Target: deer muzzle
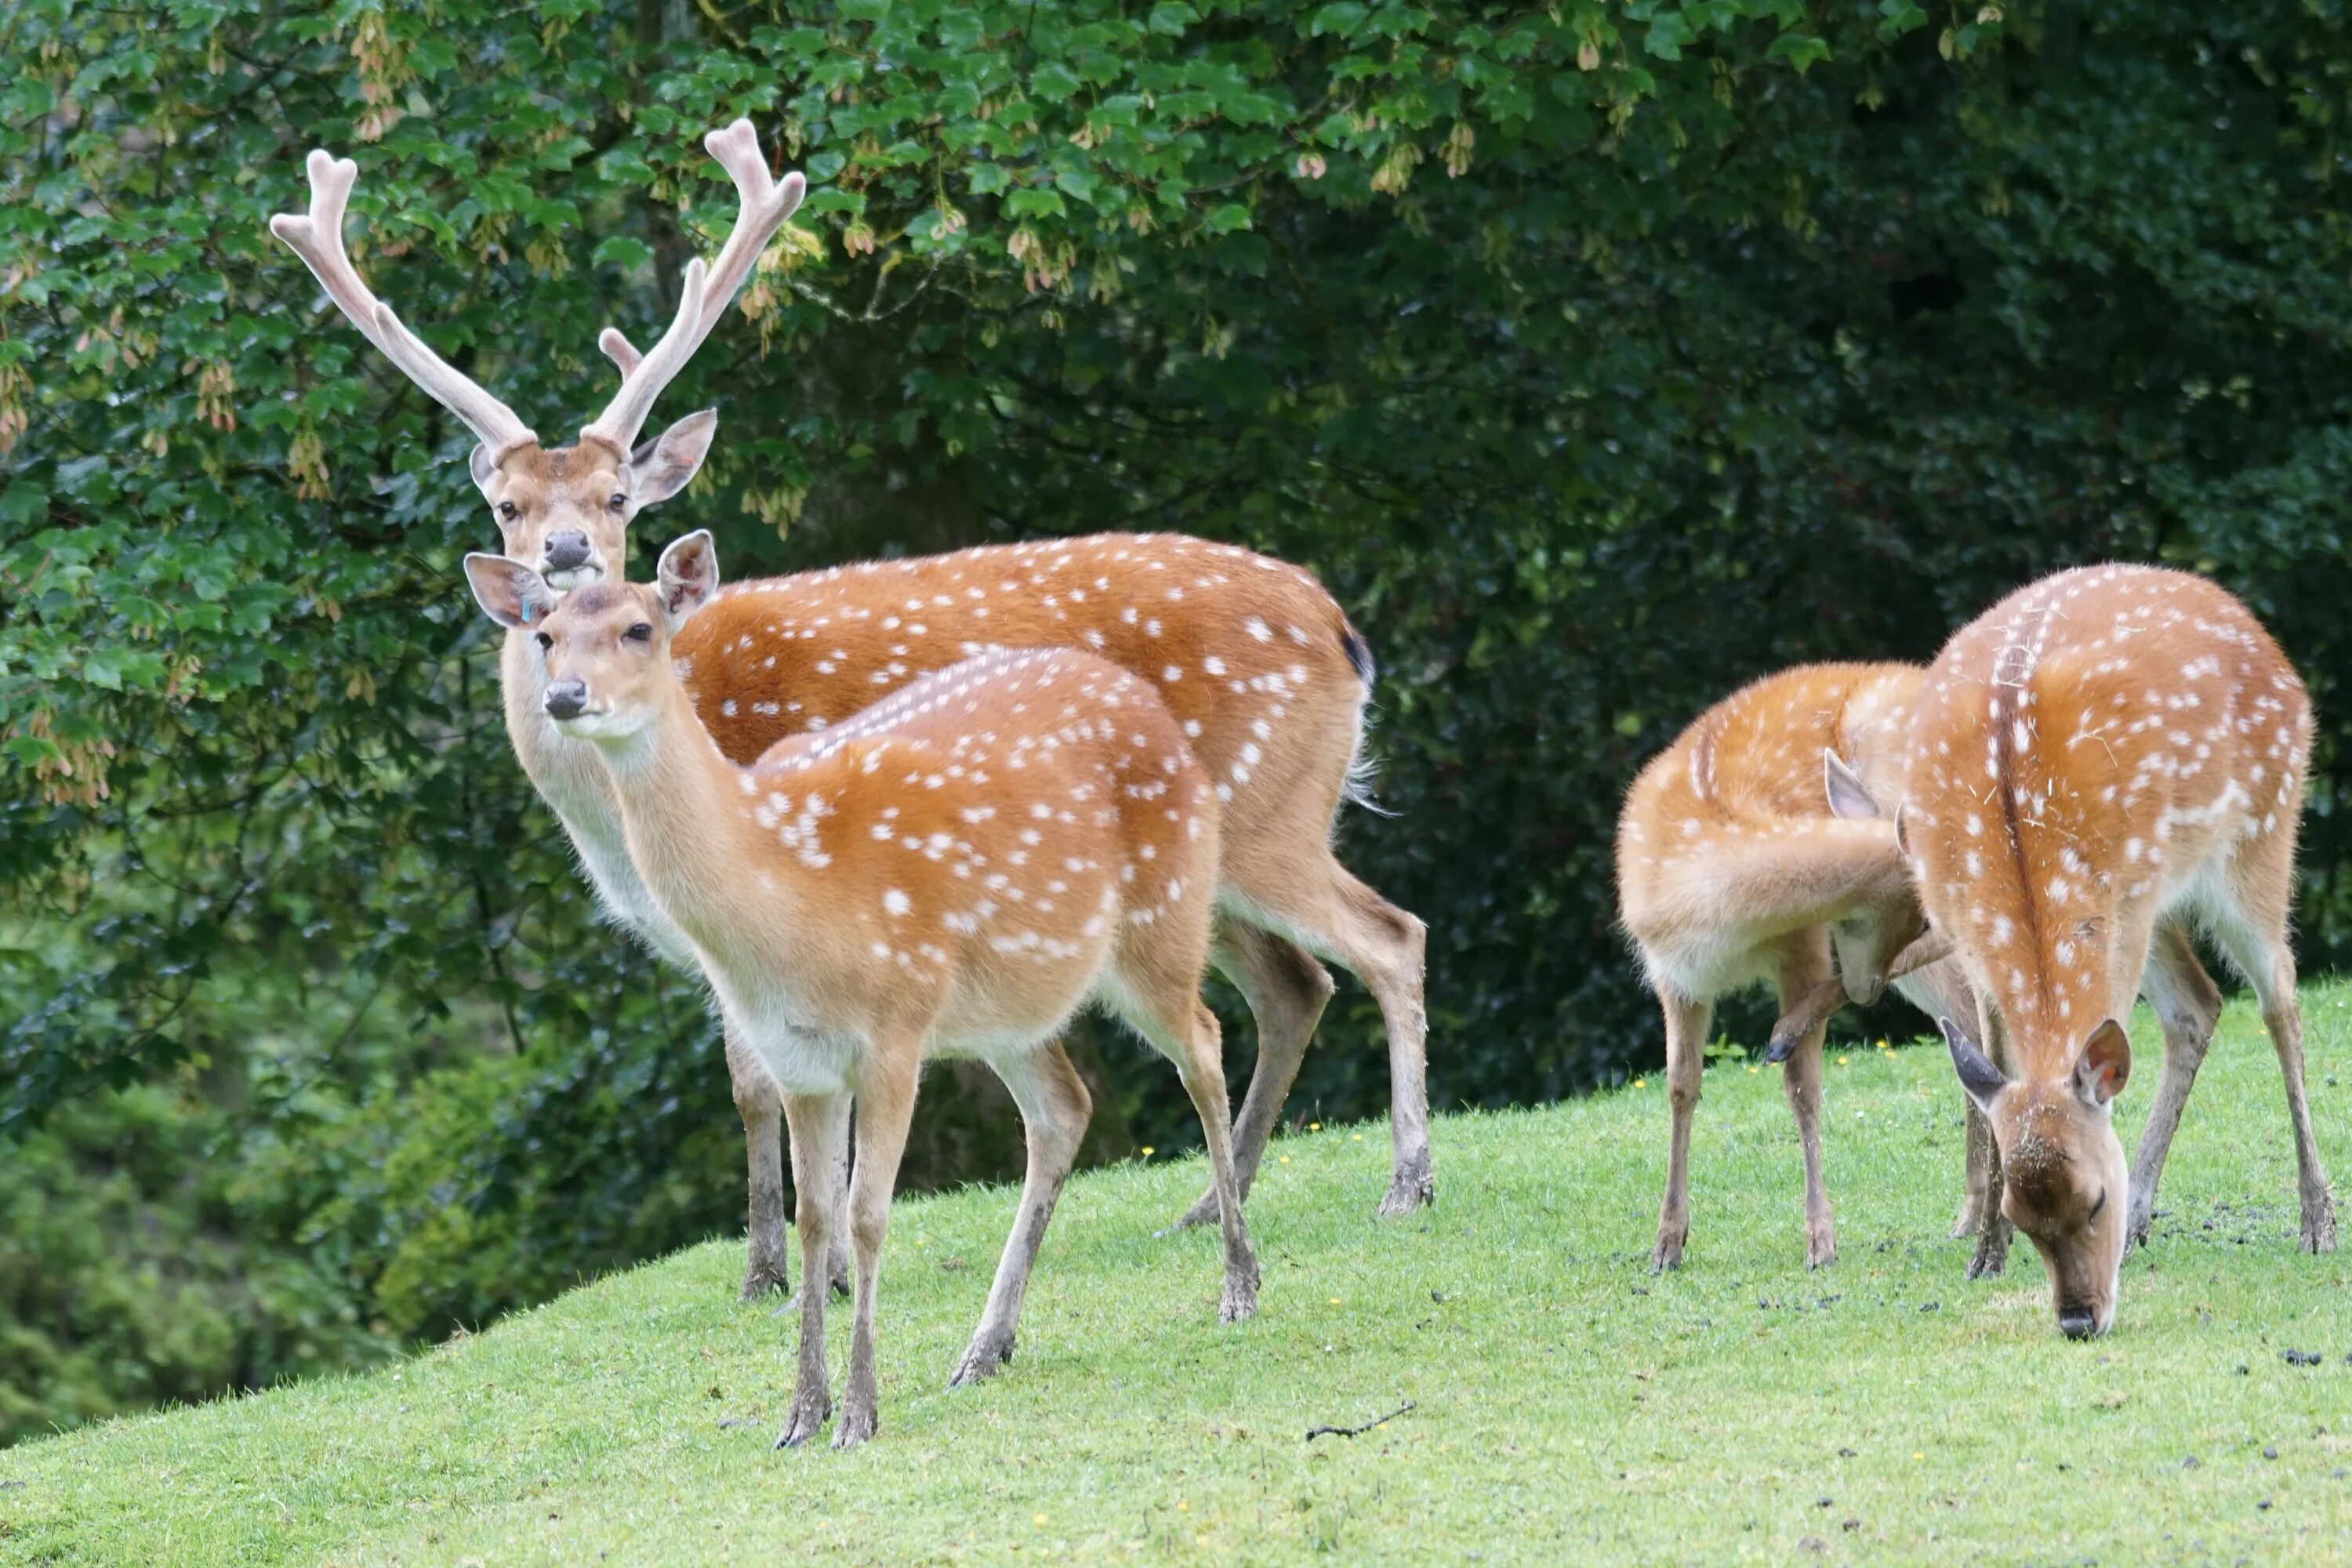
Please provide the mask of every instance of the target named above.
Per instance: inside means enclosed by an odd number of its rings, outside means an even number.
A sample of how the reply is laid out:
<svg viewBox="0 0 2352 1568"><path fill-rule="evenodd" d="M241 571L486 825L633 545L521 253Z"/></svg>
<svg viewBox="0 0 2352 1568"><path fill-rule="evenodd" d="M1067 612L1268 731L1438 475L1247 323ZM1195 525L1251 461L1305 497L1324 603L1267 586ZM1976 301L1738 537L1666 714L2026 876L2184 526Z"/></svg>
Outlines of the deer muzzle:
<svg viewBox="0 0 2352 1568"><path fill-rule="evenodd" d="M584 680L574 678L551 681L545 691L543 701L544 710L551 718L560 721L575 719L584 711L588 700L588 688Z"/></svg>
<svg viewBox="0 0 2352 1568"><path fill-rule="evenodd" d="M565 531L550 535L544 542L540 568L542 576L551 581L560 576L572 576L595 565L593 549L586 534L580 531Z"/></svg>

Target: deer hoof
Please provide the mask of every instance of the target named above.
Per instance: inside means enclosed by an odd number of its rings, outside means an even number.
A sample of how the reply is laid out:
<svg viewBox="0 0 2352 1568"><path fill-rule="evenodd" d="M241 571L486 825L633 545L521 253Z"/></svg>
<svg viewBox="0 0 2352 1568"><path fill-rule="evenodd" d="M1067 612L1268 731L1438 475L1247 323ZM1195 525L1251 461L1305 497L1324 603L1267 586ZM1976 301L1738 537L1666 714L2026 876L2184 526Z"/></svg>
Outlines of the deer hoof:
<svg viewBox="0 0 2352 1568"><path fill-rule="evenodd" d="M837 1426L832 1445L836 1451L856 1447L873 1438L878 1430L878 1412L874 1406L859 1402L846 1406Z"/></svg>
<svg viewBox="0 0 2352 1568"><path fill-rule="evenodd" d="M796 1398L784 1428L776 1440L774 1448L799 1448L814 1437L831 1414L829 1398L807 1399Z"/></svg>
<svg viewBox="0 0 2352 1568"><path fill-rule="evenodd" d="M1972 1279L1999 1277L2004 1272L2008 1247L2008 1237L2000 1233L2002 1227L1997 1223L1988 1225L1979 1232L1978 1247L1966 1271L1965 1278Z"/></svg>
<svg viewBox="0 0 2352 1568"><path fill-rule="evenodd" d="M1396 1218L1409 1215L1423 1206L1434 1206L1433 1179L1427 1155L1423 1154L1401 1163L1378 1210L1381 1218Z"/></svg>
<svg viewBox="0 0 2352 1568"><path fill-rule="evenodd" d="M950 1388L968 1386L992 1376L1012 1359L1015 1346L1014 1335L1008 1333L999 1335L983 1332L973 1339L950 1379Z"/></svg>
<svg viewBox="0 0 2352 1568"><path fill-rule="evenodd" d="M1232 1324L1254 1318L1257 1313L1258 1272L1253 1259L1245 1272L1228 1268L1219 1309L1219 1321L1223 1324Z"/></svg>
<svg viewBox="0 0 2352 1568"><path fill-rule="evenodd" d="M1155 1234L1160 1237L1167 1237L1187 1229L1218 1223L1220 1216L1220 1208L1215 1192L1213 1186L1184 1214L1171 1224Z"/></svg>
<svg viewBox="0 0 2352 1568"><path fill-rule="evenodd" d="M2323 1193L2315 1204L2306 1205L2301 1229L2301 1246L2303 1250L2314 1254L2331 1253L2336 1249L2336 1224L2331 1198Z"/></svg>
<svg viewBox="0 0 2352 1568"><path fill-rule="evenodd" d="M789 1294L789 1280L784 1269L779 1266L754 1262L749 1268L739 1296L739 1302L748 1304L764 1300L772 1295Z"/></svg>
<svg viewBox="0 0 2352 1568"><path fill-rule="evenodd" d="M803 1308L802 1294L812 1283L804 1279L802 1290L792 1291L782 1305L773 1314L780 1317L799 1312ZM842 1281L835 1280L831 1288L835 1297L845 1298L848 1294L847 1287Z"/></svg>
<svg viewBox="0 0 2352 1568"><path fill-rule="evenodd" d="M1654 1247L1651 1268L1653 1275L1678 1269L1683 1259L1687 1232L1685 1227L1678 1227L1671 1231L1662 1228Z"/></svg>

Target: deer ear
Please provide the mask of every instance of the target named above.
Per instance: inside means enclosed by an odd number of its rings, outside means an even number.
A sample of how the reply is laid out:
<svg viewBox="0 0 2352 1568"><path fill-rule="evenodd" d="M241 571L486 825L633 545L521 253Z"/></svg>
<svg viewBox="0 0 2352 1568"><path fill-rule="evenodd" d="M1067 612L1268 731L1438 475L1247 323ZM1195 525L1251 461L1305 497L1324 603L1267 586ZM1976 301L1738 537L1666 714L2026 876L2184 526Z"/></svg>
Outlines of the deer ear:
<svg viewBox="0 0 2352 1568"><path fill-rule="evenodd" d="M1825 791L1832 816L1840 819L1857 820L1879 819L1883 815L1858 774L1832 751L1824 749L1823 756Z"/></svg>
<svg viewBox="0 0 2352 1568"><path fill-rule="evenodd" d="M2125 1029L2111 1017L2102 1022L2092 1033L2076 1061L2074 1070L2074 1087L2078 1097L2094 1110L2108 1107L2127 1083L2130 1070L2130 1049Z"/></svg>
<svg viewBox="0 0 2352 1568"><path fill-rule="evenodd" d="M667 500L686 488L699 468L715 437L716 411L707 408L689 415L672 425L658 437L639 446L629 458L633 479L632 496L640 507Z"/></svg>
<svg viewBox="0 0 2352 1568"><path fill-rule="evenodd" d="M1948 1016L1938 1020L1955 1069L1965 1091L1979 1110L1990 1115L1993 1100L2008 1082L1999 1068L1980 1052L1958 1024Z"/></svg>
<svg viewBox="0 0 2352 1568"><path fill-rule="evenodd" d="M714 542L708 530L698 530L671 542L663 552L658 563L656 593L672 631L718 592L719 575Z"/></svg>
<svg viewBox="0 0 2352 1568"><path fill-rule="evenodd" d="M511 629L527 626L546 617L557 605L556 597L535 570L523 563L487 552L469 552L465 558L465 570L477 602L492 620Z"/></svg>
<svg viewBox="0 0 2352 1568"><path fill-rule="evenodd" d="M490 499L489 483L498 471L498 467L490 448L485 444L478 443L472 449L468 458L469 475L487 500Z"/></svg>

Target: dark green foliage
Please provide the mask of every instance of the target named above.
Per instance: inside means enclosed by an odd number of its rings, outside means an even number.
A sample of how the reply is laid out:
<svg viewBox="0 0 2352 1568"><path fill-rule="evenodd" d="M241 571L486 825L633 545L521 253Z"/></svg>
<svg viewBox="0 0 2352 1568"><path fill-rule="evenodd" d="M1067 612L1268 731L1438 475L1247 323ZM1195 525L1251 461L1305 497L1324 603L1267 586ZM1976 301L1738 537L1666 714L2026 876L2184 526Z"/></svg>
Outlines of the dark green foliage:
<svg viewBox="0 0 2352 1568"><path fill-rule="evenodd" d="M734 575L1036 533L1167 527L1250 542L1318 569L1375 646L1384 818L1345 822L1350 863L1431 925L1432 1088L1440 1105L1539 1100L1654 1060L1656 1026L1613 930L1607 846L1620 793L1641 759L1738 680L1809 656L1916 656L2023 576L2104 554L2189 563L2246 593L2306 671L2327 724L2307 838L2309 957L2352 942L2351 843L2334 814L2341 685L2352 271L2336 180L2352 36L2338 5L1915 6L1746 0L1522 8L962 3L291 9L179 3L96 10L25 0L0 25L0 1124L20 1138L59 1107L111 1128L100 1089L179 1077L193 1110L171 1168L199 1189L237 1165L236 1245L311 1279L373 1332L434 1333L740 1219L740 1149L699 994L598 925L556 829L505 752L488 637L454 569L495 536L464 471L465 432L375 359L262 225L301 202L300 154L321 144L360 160L354 253L403 317L553 438L610 392L595 327L656 331L677 268L732 216L699 133L745 112L812 177L809 205L656 417L716 404L720 442L697 486L641 523L640 549L707 523ZM1301 1115L1361 1116L1386 1103L1370 1004L1343 989L1293 1102ZM1183 1141L1181 1093L1143 1052L1106 1043L1114 1100L1143 1142ZM926 1180L1007 1168L971 1121L935 1123ZM61 1374L30 1373L34 1405L62 1416L184 1384L50 1395ZM186 1354L194 1388L299 1363ZM54 1237L79 1186L60 1176L23 1231ZM85 1156L46 1142L0 1159L59 1173Z"/></svg>

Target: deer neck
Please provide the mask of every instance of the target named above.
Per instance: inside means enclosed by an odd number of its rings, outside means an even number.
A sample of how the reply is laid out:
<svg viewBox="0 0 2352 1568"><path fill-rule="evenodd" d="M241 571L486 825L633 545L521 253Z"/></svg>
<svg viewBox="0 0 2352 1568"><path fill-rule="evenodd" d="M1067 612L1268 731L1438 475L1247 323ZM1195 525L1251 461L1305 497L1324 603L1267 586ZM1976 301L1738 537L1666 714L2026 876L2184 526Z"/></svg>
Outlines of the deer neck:
<svg viewBox="0 0 2352 1568"><path fill-rule="evenodd" d="M667 681L652 721L633 734L593 742L608 770L634 867L654 900L708 961L728 970L766 963L751 947L752 932L799 934L801 869L781 847L776 833L755 821L759 797L743 786L750 774L721 755L678 683Z"/></svg>
<svg viewBox="0 0 2352 1568"><path fill-rule="evenodd" d="M562 734L544 710L544 669L530 631L517 628L507 633L500 663L502 702L507 729L518 760L538 794L560 819L601 902L612 919L635 932L664 958L675 963L692 964L692 947L646 889L630 858L624 824L608 770L592 742Z"/></svg>

